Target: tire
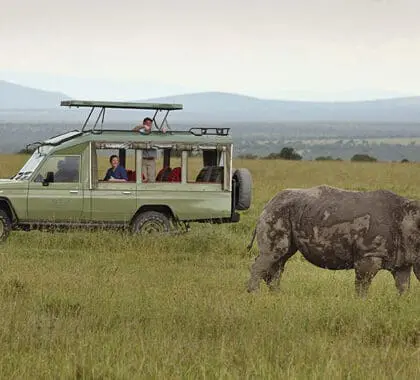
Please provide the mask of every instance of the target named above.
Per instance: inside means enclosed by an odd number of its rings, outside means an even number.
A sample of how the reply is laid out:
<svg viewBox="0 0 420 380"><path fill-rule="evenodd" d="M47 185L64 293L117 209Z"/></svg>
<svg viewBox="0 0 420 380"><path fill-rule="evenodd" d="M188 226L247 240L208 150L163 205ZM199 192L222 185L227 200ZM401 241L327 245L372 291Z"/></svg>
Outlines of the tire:
<svg viewBox="0 0 420 380"><path fill-rule="evenodd" d="M9 235L11 230L12 224L12 222L9 216L4 210L0 209L0 243L1 243L5 242Z"/></svg>
<svg viewBox="0 0 420 380"><path fill-rule="evenodd" d="M160 212L152 211L146 211L136 216L132 224L132 233L139 234L162 234L169 233L171 226L170 219L164 214Z"/></svg>
<svg viewBox="0 0 420 380"><path fill-rule="evenodd" d="M233 178L236 180L237 186L235 190L236 192L236 198L235 209L240 211L249 209L251 205L252 195L252 178L251 174L249 170L245 168L239 168L234 171Z"/></svg>

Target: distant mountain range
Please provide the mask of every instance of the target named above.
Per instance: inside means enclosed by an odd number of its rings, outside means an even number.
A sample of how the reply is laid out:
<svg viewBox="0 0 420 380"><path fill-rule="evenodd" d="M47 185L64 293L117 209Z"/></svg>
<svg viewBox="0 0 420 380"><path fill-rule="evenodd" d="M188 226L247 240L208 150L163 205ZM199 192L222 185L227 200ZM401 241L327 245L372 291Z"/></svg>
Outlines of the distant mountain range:
<svg viewBox="0 0 420 380"><path fill-rule="evenodd" d="M287 121L306 122L324 121L333 122L351 121L358 122L420 122L420 96L414 97L347 102L317 102L273 100L262 99L236 94L217 92L205 92L142 100L138 101L173 103L180 103L184 104L184 110L173 112L170 116L170 120L178 122L212 123L235 122L283 122ZM76 109L65 109L59 106L62 100L72 99L69 95L58 92L52 92L27 87L0 80L0 121L5 122L81 122L87 114L88 110ZM151 114L141 111L127 111L111 110L107 115L107 121L126 121L139 120L146 114Z"/></svg>

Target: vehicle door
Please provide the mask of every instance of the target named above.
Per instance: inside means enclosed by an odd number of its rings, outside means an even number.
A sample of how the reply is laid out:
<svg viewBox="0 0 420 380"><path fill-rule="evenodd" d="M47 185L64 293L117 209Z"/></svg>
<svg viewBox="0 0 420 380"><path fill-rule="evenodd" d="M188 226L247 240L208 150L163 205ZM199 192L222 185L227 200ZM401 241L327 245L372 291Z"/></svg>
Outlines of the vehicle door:
<svg viewBox="0 0 420 380"><path fill-rule="evenodd" d="M81 182L81 162L82 160L80 155L54 155L47 158L29 184L28 195L28 218L30 221L59 222L77 222L81 220L83 208L83 188Z"/></svg>

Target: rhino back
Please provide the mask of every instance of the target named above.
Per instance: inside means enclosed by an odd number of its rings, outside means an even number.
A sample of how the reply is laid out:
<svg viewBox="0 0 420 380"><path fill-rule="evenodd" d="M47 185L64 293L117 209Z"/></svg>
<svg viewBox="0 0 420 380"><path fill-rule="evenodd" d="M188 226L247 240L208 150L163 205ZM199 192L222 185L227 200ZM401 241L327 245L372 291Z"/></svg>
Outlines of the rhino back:
<svg viewBox="0 0 420 380"><path fill-rule="evenodd" d="M399 223L402 219L403 210L402 205L405 199L389 191L382 190L366 192L344 190L327 186L319 186L314 188L304 189L288 189L281 192L268 203L266 210L266 219L271 219L272 224L278 218L289 218L294 236L294 243L299 251L311 262L318 266L333 269L344 269L353 268L354 260L367 254L380 256L390 261L394 260L389 256L395 253L400 237Z"/></svg>

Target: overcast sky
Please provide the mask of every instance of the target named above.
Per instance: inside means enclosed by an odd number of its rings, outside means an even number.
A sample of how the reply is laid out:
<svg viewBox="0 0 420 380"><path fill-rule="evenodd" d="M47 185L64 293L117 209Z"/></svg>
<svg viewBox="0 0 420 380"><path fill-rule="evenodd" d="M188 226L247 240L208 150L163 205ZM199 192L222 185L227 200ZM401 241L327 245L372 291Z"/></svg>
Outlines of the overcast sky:
<svg viewBox="0 0 420 380"><path fill-rule="evenodd" d="M284 98L326 100L354 99L393 95L420 95L420 0L204 0L200 1L186 0L73 0L66 2L51 0L0 0L0 78L46 89L63 91L74 97L104 99L139 99L182 92L205 91L225 91L267 98Z"/></svg>

